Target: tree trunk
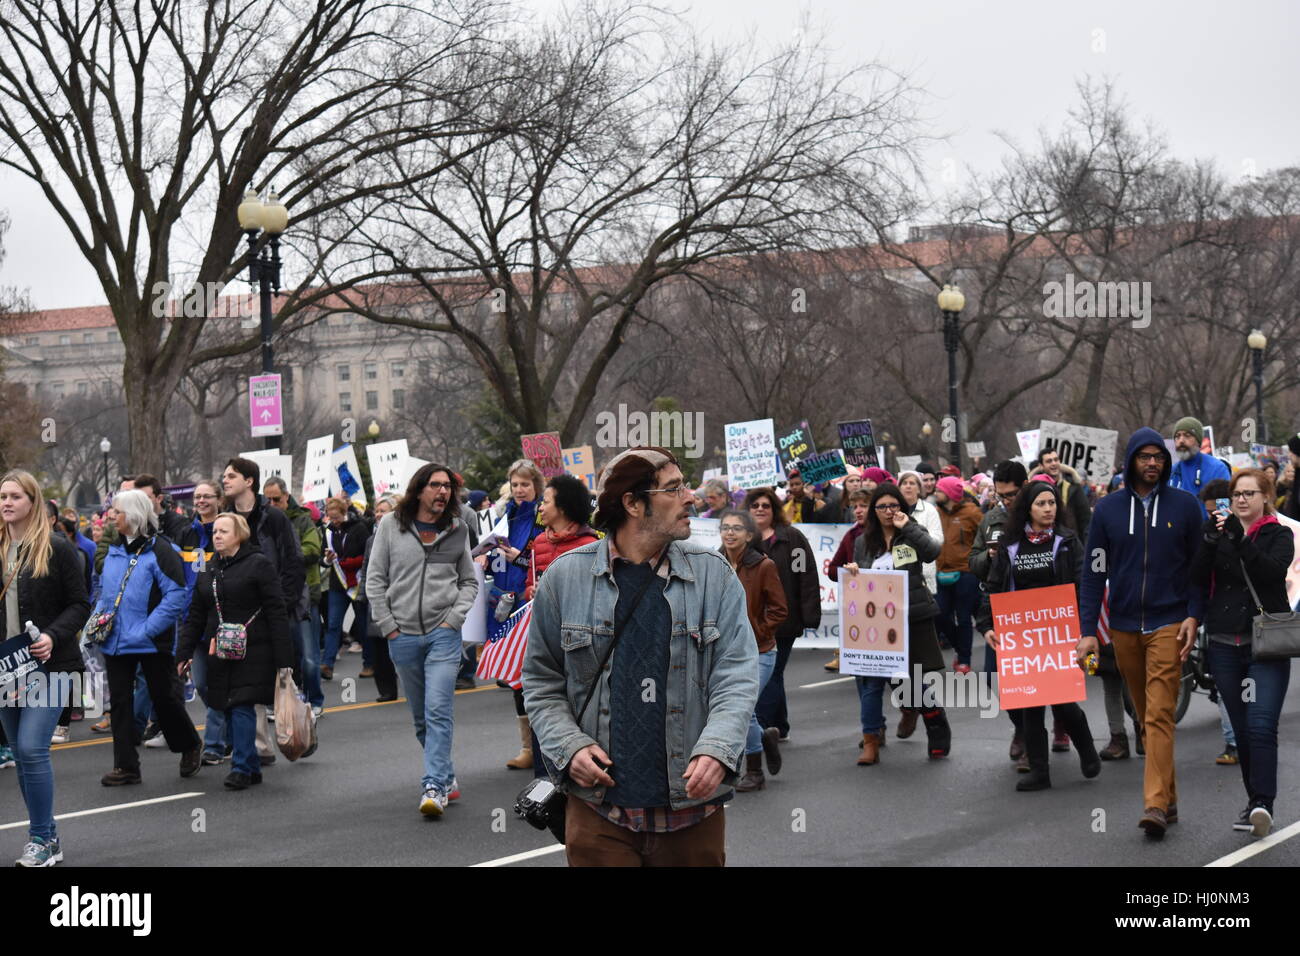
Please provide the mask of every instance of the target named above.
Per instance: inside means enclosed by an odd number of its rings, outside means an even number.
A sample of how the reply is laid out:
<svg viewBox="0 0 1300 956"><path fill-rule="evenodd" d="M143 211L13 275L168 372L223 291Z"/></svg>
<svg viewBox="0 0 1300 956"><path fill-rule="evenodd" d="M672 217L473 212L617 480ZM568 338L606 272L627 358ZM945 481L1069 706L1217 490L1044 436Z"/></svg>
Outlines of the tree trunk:
<svg viewBox="0 0 1300 956"><path fill-rule="evenodd" d="M1105 360L1109 339L1109 335L1103 335L1098 340L1090 341L1089 345L1092 350L1089 362L1086 388L1073 413L1072 424L1095 426L1100 424L1099 408Z"/></svg>

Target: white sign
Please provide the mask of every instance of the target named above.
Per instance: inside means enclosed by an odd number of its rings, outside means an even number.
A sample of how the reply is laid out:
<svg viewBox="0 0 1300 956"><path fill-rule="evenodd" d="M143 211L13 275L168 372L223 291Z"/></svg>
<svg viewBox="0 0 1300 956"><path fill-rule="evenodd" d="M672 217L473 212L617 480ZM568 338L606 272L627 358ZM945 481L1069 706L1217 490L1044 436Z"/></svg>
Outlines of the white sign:
<svg viewBox="0 0 1300 956"><path fill-rule="evenodd" d="M724 431L728 473L733 486L743 489L773 486L784 478L779 469L779 460L774 434L772 418L747 422L726 424Z"/></svg>
<svg viewBox="0 0 1300 956"><path fill-rule="evenodd" d="M1254 461L1251 455L1246 453L1237 453L1230 456L1230 464L1234 470L1254 467Z"/></svg>
<svg viewBox="0 0 1300 956"><path fill-rule="evenodd" d="M704 471L702 481L708 481L714 479L720 479L723 473L722 468L718 467L719 468L707 469Z"/></svg>
<svg viewBox="0 0 1300 956"><path fill-rule="evenodd" d="M1112 476L1118 437L1118 431L1047 421L1040 422L1040 443L1039 454L1051 450L1058 451L1062 463L1074 469L1092 483L1107 486Z"/></svg>
<svg viewBox="0 0 1300 956"><path fill-rule="evenodd" d="M847 573L839 575L840 675L887 678L908 676L908 605L909 571L864 569L854 576Z"/></svg>
<svg viewBox="0 0 1300 956"><path fill-rule="evenodd" d="M332 434L310 439L307 444L302 491L300 499L303 503L324 501L329 495L331 488L330 476L333 436Z"/></svg>
<svg viewBox="0 0 1300 956"><path fill-rule="evenodd" d="M1040 428L1017 432L1016 435L1022 458L1027 462L1033 461L1038 457L1040 440Z"/></svg>
<svg viewBox="0 0 1300 956"><path fill-rule="evenodd" d="M405 462L402 470L400 483L398 487L394 489L395 493L399 494L404 494L406 488L417 470L430 462L414 457L408 457Z"/></svg>
<svg viewBox="0 0 1300 956"><path fill-rule="evenodd" d="M409 456L407 440L403 439L368 444L366 448L371 480L376 499L391 491L401 494L406 486L403 478Z"/></svg>
<svg viewBox="0 0 1300 956"><path fill-rule="evenodd" d="M966 442L966 448L968 456L973 459L983 459L986 453L984 442Z"/></svg>
<svg viewBox="0 0 1300 956"><path fill-rule="evenodd" d="M256 463L259 467L261 487L255 490L262 491L268 478L277 477L283 480L285 488L292 494L292 456L280 454L280 449L260 450L242 452L240 456Z"/></svg>
<svg viewBox="0 0 1300 956"><path fill-rule="evenodd" d="M465 619L461 630L462 644L483 644L486 638L488 587L486 586L484 570L474 563L474 573L479 587L474 602Z"/></svg>
<svg viewBox="0 0 1300 956"><path fill-rule="evenodd" d="M922 460L922 456L897 456L897 465L899 474L905 471L914 471Z"/></svg>
<svg viewBox="0 0 1300 956"><path fill-rule="evenodd" d="M347 444L333 451L331 456L330 489L331 495L347 494L352 502L362 509L366 506L367 500L353 444Z"/></svg>

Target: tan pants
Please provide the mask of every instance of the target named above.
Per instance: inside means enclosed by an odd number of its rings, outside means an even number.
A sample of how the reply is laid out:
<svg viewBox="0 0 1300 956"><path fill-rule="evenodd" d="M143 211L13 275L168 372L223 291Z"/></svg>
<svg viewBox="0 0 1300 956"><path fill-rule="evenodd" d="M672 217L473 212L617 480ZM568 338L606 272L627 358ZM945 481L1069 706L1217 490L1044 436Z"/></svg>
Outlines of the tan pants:
<svg viewBox="0 0 1300 956"><path fill-rule="evenodd" d="M1117 665L1133 701L1139 723L1144 729L1145 744L1144 809L1152 807L1166 810L1177 803L1174 756L1175 707L1179 688L1182 667L1179 657L1178 624L1171 624L1149 633L1111 631L1111 637L1115 650Z"/></svg>
<svg viewBox="0 0 1300 956"><path fill-rule="evenodd" d="M265 706L259 704L254 707L256 718L256 749L259 756L274 755L276 751L276 746L269 729L270 725L267 719L267 710Z"/></svg>
<svg viewBox="0 0 1300 956"><path fill-rule="evenodd" d="M566 808L566 855L570 867L717 867L725 865L725 811L719 808L701 823L670 833L637 833L606 820L584 800L570 796Z"/></svg>

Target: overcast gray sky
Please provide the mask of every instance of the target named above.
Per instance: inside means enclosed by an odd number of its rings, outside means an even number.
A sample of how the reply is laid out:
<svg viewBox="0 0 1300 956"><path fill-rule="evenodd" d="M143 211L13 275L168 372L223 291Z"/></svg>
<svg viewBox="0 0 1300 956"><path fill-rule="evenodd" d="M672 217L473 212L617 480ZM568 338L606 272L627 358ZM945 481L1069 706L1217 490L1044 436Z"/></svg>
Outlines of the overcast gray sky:
<svg viewBox="0 0 1300 956"><path fill-rule="evenodd" d="M1300 66L1294 47L1300 32L1300 4L1292 0L1153 2L1094 0L1085 5L1023 0L984 3L967 0L868 0L825 0L802 7L787 0L698 0L686 13L706 36L737 40L753 33L760 43L788 40L807 9L814 22L828 26L837 58L845 65L875 58L910 73L929 96L930 132L952 134L926 154L927 174L938 184L945 160L954 160L958 172L993 169L1006 151L995 130L1029 145L1040 127L1057 128L1076 99L1075 82L1087 76L1112 78L1138 117L1149 119L1165 133L1172 153L1181 159L1212 158L1230 177L1300 163L1300 126L1295 122ZM0 269L0 283L28 287L38 309L88 305L105 302L94 275L36 189L19 177L0 170L0 204L15 220L5 243L9 254Z"/></svg>

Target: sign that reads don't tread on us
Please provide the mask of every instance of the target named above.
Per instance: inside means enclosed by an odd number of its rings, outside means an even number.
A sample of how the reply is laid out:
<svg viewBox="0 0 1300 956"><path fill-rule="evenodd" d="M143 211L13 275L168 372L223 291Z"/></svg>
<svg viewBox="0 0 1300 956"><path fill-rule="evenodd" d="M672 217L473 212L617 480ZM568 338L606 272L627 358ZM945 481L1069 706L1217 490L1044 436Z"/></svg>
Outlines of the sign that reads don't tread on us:
<svg viewBox="0 0 1300 956"><path fill-rule="evenodd" d="M273 373L249 377L249 402L251 433L252 437L283 435L283 426L281 400L281 375Z"/></svg>

